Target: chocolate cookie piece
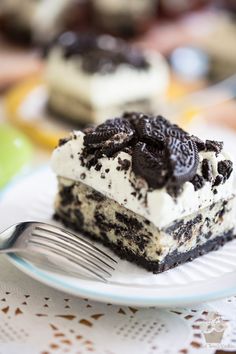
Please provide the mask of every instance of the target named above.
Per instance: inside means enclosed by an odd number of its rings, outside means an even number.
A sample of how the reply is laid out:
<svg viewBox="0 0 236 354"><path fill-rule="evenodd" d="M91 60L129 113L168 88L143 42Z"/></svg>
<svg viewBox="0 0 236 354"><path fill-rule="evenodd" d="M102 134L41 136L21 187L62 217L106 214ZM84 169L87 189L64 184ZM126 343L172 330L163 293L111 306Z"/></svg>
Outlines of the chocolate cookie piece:
<svg viewBox="0 0 236 354"><path fill-rule="evenodd" d="M198 165L199 160L198 155L197 148L195 144L191 139L187 137L185 139L182 135L181 139L177 136L177 137L173 136L169 137L167 141L168 163L170 167L171 177L170 183L178 186L182 184L187 181L191 180L196 173Z"/></svg>
<svg viewBox="0 0 236 354"><path fill-rule="evenodd" d="M118 162L119 166L116 168L119 168L120 171L124 171L127 172L131 164L129 160L125 159L122 160L119 156L118 158Z"/></svg>
<svg viewBox="0 0 236 354"><path fill-rule="evenodd" d="M229 178L233 170L233 165L232 161L228 160L218 161L218 165L217 170L218 168L218 173L222 175L224 179L224 182Z"/></svg>
<svg viewBox="0 0 236 354"><path fill-rule="evenodd" d="M51 46L58 44L62 48L63 52L65 58L70 58L73 56L77 56L89 51L95 47L96 47L96 38L93 36L89 34L84 34L80 36L79 36L74 32L66 32L62 34L56 39L55 39Z"/></svg>
<svg viewBox="0 0 236 354"><path fill-rule="evenodd" d="M123 113L122 118L124 118L130 121L132 124L144 115L144 113L132 111L127 111Z"/></svg>
<svg viewBox="0 0 236 354"><path fill-rule="evenodd" d="M169 172L167 163L167 159L165 155L166 154L164 150L155 149L149 146L145 143L140 142L135 145L133 153L132 163L132 167L135 174L144 178L150 188L162 188L166 183L169 177Z"/></svg>
<svg viewBox="0 0 236 354"><path fill-rule="evenodd" d="M167 185L166 188L168 194L173 198L177 198L178 196L179 195L180 195L183 189L183 187L181 186L173 185L169 184L171 185Z"/></svg>
<svg viewBox="0 0 236 354"><path fill-rule="evenodd" d="M84 138L84 146L94 149L100 149L100 154L104 154L108 156L112 156L112 154L118 151L127 146L128 146L129 142L134 138L135 132L132 127L129 121L122 118L114 118L116 119L109 120L95 128L87 132Z"/></svg>
<svg viewBox="0 0 236 354"><path fill-rule="evenodd" d="M213 171L212 166L209 160L205 159L203 159L201 169L203 178L207 181L211 182L213 178Z"/></svg>
<svg viewBox="0 0 236 354"><path fill-rule="evenodd" d="M193 135L191 137L192 139L195 143L197 147L199 152L202 151L212 151L216 152L217 156L222 150L223 148L223 142L219 141L209 140L203 141L197 137Z"/></svg>
<svg viewBox="0 0 236 354"><path fill-rule="evenodd" d="M205 184L203 177L198 174L196 174L192 179L190 182L194 185L194 190L196 191L200 189L204 186L204 182Z"/></svg>
<svg viewBox="0 0 236 354"><path fill-rule="evenodd" d="M59 147L65 144L72 139L70 138L72 137L66 137L68 138L63 138L59 139L58 145Z"/></svg>
<svg viewBox="0 0 236 354"><path fill-rule="evenodd" d="M221 184L222 184L223 180L224 180L223 176L219 174L220 175L217 175L214 181L213 186L213 187L218 186Z"/></svg>
<svg viewBox="0 0 236 354"><path fill-rule="evenodd" d="M123 113L122 118L123 118L129 121L131 125L135 131L136 132L137 142L139 139L139 141L143 139L140 139L139 129L138 126L141 119L145 117L150 117L150 115L145 114L141 112L137 112L129 111L131 112L127 112Z"/></svg>
<svg viewBox="0 0 236 354"><path fill-rule="evenodd" d="M166 140L170 137L175 137L181 139L189 135L176 125L171 123L161 116L153 116L142 115L136 122L134 121L135 128L141 140L145 141L145 142L154 144L162 148L165 144Z"/></svg>
<svg viewBox="0 0 236 354"><path fill-rule="evenodd" d="M148 143L152 143L157 145L161 148L163 148L165 140L166 120L161 117L151 117L146 115L142 115L136 123L135 121L135 127L140 138L142 140Z"/></svg>
<svg viewBox="0 0 236 354"><path fill-rule="evenodd" d="M123 41L108 35L97 36L89 33L77 34L73 32L67 32L59 36L50 46L58 45L62 48L64 57L67 59L73 57L80 57L83 70L91 74L98 72L102 74L113 73L119 65L126 64L139 70L146 70L149 68L149 64L141 51L128 45Z"/></svg>
<svg viewBox="0 0 236 354"><path fill-rule="evenodd" d="M223 142L219 141L210 140L206 140L205 146L205 150L208 151L212 151L216 152L217 155L222 151L223 147Z"/></svg>
<svg viewBox="0 0 236 354"><path fill-rule="evenodd" d="M199 138L193 135L192 134L191 138L195 143L199 152L202 151L206 150L205 149L205 142L203 141Z"/></svg>

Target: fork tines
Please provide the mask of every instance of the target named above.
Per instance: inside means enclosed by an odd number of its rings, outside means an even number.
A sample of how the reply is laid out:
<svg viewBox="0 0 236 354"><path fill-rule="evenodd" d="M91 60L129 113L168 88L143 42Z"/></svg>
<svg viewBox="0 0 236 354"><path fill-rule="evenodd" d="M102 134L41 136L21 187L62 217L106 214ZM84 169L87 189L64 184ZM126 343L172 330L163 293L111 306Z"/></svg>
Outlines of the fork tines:
<svg viewBox="0 0 236 354"><path fill-rule="evenodd" d="M106 282L106 277L111 276L111 271L114 270L114 266L117 262L117 261L85 239L59 227L42 223L36 223L32 231L28 242L33 246L41 248L46 252L49 252L62 257L71 262L79 266L95 276Z"/></svg>

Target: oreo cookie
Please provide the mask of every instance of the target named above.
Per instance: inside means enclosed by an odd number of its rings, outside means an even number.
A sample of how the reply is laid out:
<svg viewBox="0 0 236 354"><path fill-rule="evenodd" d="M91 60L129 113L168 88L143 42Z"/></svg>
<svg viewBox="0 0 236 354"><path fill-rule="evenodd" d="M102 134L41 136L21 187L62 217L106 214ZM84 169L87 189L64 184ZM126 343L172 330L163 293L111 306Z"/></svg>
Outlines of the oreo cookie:
<svg viewBox="0 0 236 354"><path fill-rule="evenodd" d="M127 119L131 124L134 128L136 131L137 129L137 127L136 126L140 119L145 116L147 117L148 116L141 112L129 111L128 111L123 113L122 118Z"/></svg>
<svg viewBox="0 0 236 354"><path fill-rule="evenodd" d="M151 117L144 115L136 122L135 123L135 127L140 138L145 142L155 144L162 148L163 148L165 140L165 132L166 124L165 126L166 121L161 117L160 116L156 117Z"/></svg>
<svg viewBox="0 0 236 354"><path fill-rule="evenodd" d="M134 138L135 132L128 120L121 118L117 118L108 120L104 123L100 125L96 128L91 129L87 131L84 140L84 146L94 149L100 149L100 155L104 154L108 156L112 156L116 152L129 145L130 141Z"/></svg>
<svg viewBox="0 0 236 354"><path fill-rule="evenodd" d="M175 185L180 185L187 181L191 180L196 173L199 161L198 155L197 148L194 142L189 138L181 136L180 139L178 135L176 136L172 136L168 137L167 142L167 151L169 168L171 173L171 179L169 183Z"/></svg>
<svg viewBox="0 0 236 354"><path fill-rule="evenodd" d="M138 134L140 139L148 143L151 143L158 146L159 148L163 148L166 142L169 137L173 137L181 139L189 135L181 129L181 128L174 124L172 124L163 117L159 116L152 117L142 114L144 115L139 116L137 120L133 120L133 123Z"/></svg>
<svg viewBox="0 0 236 354"><path fill-rule="evenodd" d="M198 151L195 141L191 138L189 134L176 125L171 123L161 116L152 116L141 113L133 112L127 112L122 117L109 120L95 128L90 128L86 130L84 139L85 151L93 156L89 161L91 167L91 160L94 165L101 156L105 155L111 157L120 150L128 152L132 157L132 168L135 174L143 178L147 183L150 188L158 189L166 186L169 193L176 195L179 193L184 182L192 180L196 173L199 162Z"/></svg>
<svg viewBox="0 0 236 354"><path fill-rule="evenodd" d="M135 174L145 179L147 183L150 188L158 189L164 187L167 182L169 178L169 174L168 163L166 156L166 152L163 150L155 149L149 146L145 142L140 142L135 145L133 153L132 164L132 168Z"/></svg>

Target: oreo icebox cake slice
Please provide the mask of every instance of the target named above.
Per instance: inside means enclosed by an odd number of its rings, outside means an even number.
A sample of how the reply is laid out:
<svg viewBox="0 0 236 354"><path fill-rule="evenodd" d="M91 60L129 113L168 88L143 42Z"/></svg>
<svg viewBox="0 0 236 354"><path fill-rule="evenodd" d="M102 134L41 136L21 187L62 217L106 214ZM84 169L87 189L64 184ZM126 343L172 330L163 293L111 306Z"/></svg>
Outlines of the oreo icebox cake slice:
<svg viewBox="0 0 236 354"><path fill-rule="evenodd" d="M93 239L100 241L121 257L156 273L167 270L218 248L234 238L234 219L233 162L224 150L222 142L210 140L203 141L189 134L178 126L170 122L161 116L153 116L135 112L129 112L120 117L110 119L99 126L72 132L69 138L61 140L52 157L52 167L58 178L58 191L55 202L55 217L65 225Z"/></svg>

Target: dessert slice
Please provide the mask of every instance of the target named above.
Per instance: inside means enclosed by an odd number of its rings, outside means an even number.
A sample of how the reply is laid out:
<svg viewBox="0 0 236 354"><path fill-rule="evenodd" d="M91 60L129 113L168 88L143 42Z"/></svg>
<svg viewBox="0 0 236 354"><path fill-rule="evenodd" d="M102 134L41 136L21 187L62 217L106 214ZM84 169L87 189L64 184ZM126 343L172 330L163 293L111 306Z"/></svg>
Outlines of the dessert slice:
<svg viewBox="0 0 236 354"><path fill-rule="evenodd" d="M64 30L72 27L79 29L82 27L84 21L83 16L86 17L85 5L85 1L69 0L7 0L0 0L0 13L2 29L9 37L22 43L30 43L43 44L47 43Z"/></svg>
<svg viewBox="0 0 236 354"><path fill-rule="evenodd" d="M126 109L138 109L149 112L153 111L163 97L168 85L168 68L164 59L157 53L143 52L130 46L123 41L107 35L93 36L86 34L78 35L72 32L65 32L49 47L46 71L46 81L49 97L49 106L52 111L65 118L81 124L101 123L107 118L121 114Z"/></svg>
<svg viewBox="0 0 236 354"><path fill-rule="evenodd" d="M156 0L134 0L128 1L114 0L110 1L104 0L95 0L91 2L94 15L94 21L97 26L104 31L108 31L116 35L120 35L126 37L132 37L136 35L144 33L152 24L157 15L158 1Z"/></svg>
<svg viewBox="0 0 236 354"><path fill-rule="evenodd" d="M234 217L233 164L228 154L224 151L222 142L208 140L203 142L160 116L151 116L140 113L126 113L122 117L109 120L95 128L90 128L84 131L74 131L69 138L60 141L59 147L53 152L52 165L58 177L59 188L55 204L56 217L69 227L103 243L123 258L140 265L156 273L166 270L193 259L210 251L215 250L234 238Z"/></svg>

